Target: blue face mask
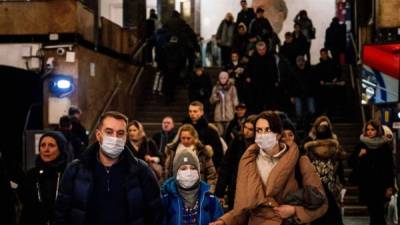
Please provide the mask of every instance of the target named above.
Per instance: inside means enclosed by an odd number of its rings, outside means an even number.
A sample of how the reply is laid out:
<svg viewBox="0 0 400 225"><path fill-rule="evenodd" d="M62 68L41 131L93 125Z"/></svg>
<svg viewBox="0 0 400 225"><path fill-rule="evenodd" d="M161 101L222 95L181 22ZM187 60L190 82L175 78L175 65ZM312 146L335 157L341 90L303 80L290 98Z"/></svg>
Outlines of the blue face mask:
<svg viewBox="0 0 400 225"><path fill-rule="evenodd" d="M255 142L261 150L262 150L267 153L271 151L273 148L278 142L276 136L276 134L272 132L265 134L256 134Z"/></svg>

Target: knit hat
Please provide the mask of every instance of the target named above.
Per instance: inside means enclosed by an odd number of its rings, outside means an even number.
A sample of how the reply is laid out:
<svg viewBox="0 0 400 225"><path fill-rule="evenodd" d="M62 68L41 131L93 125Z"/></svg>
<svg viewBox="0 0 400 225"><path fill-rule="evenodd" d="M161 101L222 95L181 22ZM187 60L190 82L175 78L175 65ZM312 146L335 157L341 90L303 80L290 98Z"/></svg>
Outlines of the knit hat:
<svg viewBox="0 0 400 225"><path fill-rule="evenodd" d="M200 173L200 165L199 160L197 156L194 151L186 149L184 149L176 154L174 158L173 165L173 176L176 176L178 169L183 165L190 165L194 166Z"/></svg>
<svg viewBox="0 0 400 225"><path fill-rule="evenodd" d="M283 121L282 119L282 124L283 130L289 130L293 132L294 135L295 133L295 128L293 124L290 120L284 119Z"/></svg>

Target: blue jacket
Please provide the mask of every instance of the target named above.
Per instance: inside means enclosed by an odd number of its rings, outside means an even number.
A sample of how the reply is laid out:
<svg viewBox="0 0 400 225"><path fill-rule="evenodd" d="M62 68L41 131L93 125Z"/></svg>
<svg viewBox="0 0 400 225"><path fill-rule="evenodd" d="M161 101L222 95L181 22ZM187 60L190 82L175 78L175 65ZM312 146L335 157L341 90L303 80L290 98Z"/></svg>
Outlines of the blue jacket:
<svg viewBox="0 0 400 225"><path fill-rule="evenodd" d="M183 225L183 209L184 203L177 190L176 181L174 176L165 182L162 188L162 201L164 209L164 216L163 225ZM214 195L209 192L210 187L206 182L201 181L199 191L199 209L200 209L198 221L198 225L207 225L211 222L216 220L223 215L223 210L220 204L218 199Z"/></svg>
<svg viewBox="0 0 400 225"><path fill-rule="evenodd" d="M85 224L88 217L88 208L90 204L94 181L94 168L100 146L96 143L83 152L80 159L75 160L69 165L65 171L60 185L59 194L56 203L55 215L56 225L81 225ZM134 157L129 149L125 148L118 163L123 163L127 170L125 175L125 181L127 204L128 225L160 225L162 221L163 216L160 194L160 190L155 176L145 162Z"/></svg>

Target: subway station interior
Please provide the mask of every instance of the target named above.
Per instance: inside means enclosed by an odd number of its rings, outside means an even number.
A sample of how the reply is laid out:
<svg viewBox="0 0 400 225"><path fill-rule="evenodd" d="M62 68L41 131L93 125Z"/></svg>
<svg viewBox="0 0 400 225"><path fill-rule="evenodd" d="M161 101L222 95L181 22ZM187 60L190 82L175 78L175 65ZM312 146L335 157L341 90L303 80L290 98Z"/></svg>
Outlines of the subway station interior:
<svg viewBox="0 0 400 225"><path fill-rule="evenodd" d="M399 225L400 149L400 0L124 0L0 0L0 77L3 126L0 147L0 224L21 225L79 224L230 225L322 224L327 225ZM180 170L187 160L184 156L179 168L179 157L192 148L196 162L188 170L198 169L195 188L185 189L180 182ZM71 175L74 165L82 165L92 149L98 150L96 163L105 167L105 178L96 168L90 178ZM150 176L158 185L152 190L142 174L128 174L117 167L131 157L152 172ZM318 185L324 189L307 189L306 174L300 167L300 182L294 181L302 156L308 157L313 172L319 174ZM112 119L124 122L124 129L110 135L102 131L111 114ZM170 180L183 207L181 219L179 204L164 202ZM45 137L51 137L57 146L54 161L46 161ZM109 140L111 152L122 141L121 150L130 152L129 157L107 155L105 140ZM278 175L277 170L291 154L298 155L289 172ZM301 190L299 204L284 203L294 189ZM62 166L57 165L57 178L43 175L61 160L64 156ZM159 205L147 199L146 191L160 193ZM135 176L132 182L123 183L111 178L113 174L119 176ZM89 197L75 192L84 189L90 186ZM188 203L187 196L199 198L194 205ZM107 181L107 191L95 186ZM278 150L273 154L267 151L269 144ZM185 133L195 142L186 145ZM210 188L203 197L202 184ZM217 209L208 209L210 202L215 202ZM268 134L274 134L274 140L266 141ZM259 128L264 120L270 127ZM318 132L326 126L329 134ZM102 157L108 162L118 159L107 167ZM95 181L86 185L86 179ZM133 185L140 186L127 191ZM133 197L138 203L131 203Z"/></svg>

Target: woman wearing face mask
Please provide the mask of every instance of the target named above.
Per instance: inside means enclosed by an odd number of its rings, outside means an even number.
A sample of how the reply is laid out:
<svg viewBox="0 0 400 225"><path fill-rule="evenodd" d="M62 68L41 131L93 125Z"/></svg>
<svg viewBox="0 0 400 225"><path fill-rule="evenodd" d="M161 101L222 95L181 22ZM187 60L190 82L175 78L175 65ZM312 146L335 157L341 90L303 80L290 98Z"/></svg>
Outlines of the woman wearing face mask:
<svg viewBox="0 0 400 225"><path fill-rule="evenodd" d="M194 127L189 124L183 124L179 129L174 139L171 143L166 146L166 157L164 169L164 180L173 176L173 161L176 155L184 149L188 149L195 152L200 162L200 175L201 179L211 185L211 190L214 190L216 182L217 177L216 170L213 163L212 159L213 151L211 147L207 145L203 145L199 139L198 134Z"/></svg>
<svg viewBox="0 0 400 225"><path fill-rule="evenodd" d="M65 151L67 145L67 141L61 133L49 132L42 135L39 141L39 154L36 159L35 167L28 171L22 199L24 204L21 221L21 224L25 225L29 224L36 225L46 225L54 223L54 205L58 194L59 186L62 174L67 164L67 155Z"/></svg>
<svg viewBox="0 0 400 225"><path fill-rule="evenodd" d="M310 224L316 225L318 224L325 225L342 225L343 223L340 208L342 204L341 199L341 195L342 185L339 178L341 162L344 158L344 154L342 153L341 148L337 139L333 132L328 118L322 117L318 118L314 128L315 134L315 138L307 142L304 145L305 154L308 156L315 167L324 187L328 202L328 212L323 216Z"/></svg>
<svg viewBox="0 0 400 225"><path fill-rule="evenodd" d="M236 180L238 171L239 163L241 157L249 146L254 143L254 122L257 115L251 115L243 122L242 129L239 135L235 136L235 137L230 144L228 149L224 156L221 167L220 167L218 179L216 187L215 195L219 198L222 204L225 202L224 197L226 192L228 198L227 199L228 208L229 210L233 208L236 186Z"/></svg>
<svg viewBox="0 0 400 225"><path fill-rule="evenodd" d="M134 120L128 124L128 137L127 146L131 149L134 156L142 160L146 161L155 173L158 179L160 179L162 175L162 166L161 168L162 163L161 161L162 157L162 153L158 151L157 147L153 140L147 138L142 124L138 121Z"/></svg>
<svg viewBox="0 0 400 225"><path fill-rule="evenodd" d="M229 78L229 74L225 71L221 71L218 77L217 84L213 88L212 93L210 99L211 104L215 105L214 116L214 120L219 130L219 133L224 133L227 123L231 121L234 117L235 111L235 106L239 104L236 88L234 84Z"/></svg>
<svg viewBox="0 0 400 225"><path fill-rule="evenodd" d="M370 217L370 225L385 225L384 208L385 203L394 191L394 184L393 161L391 149L387 139L383 135L383 130L379 121L372 120L367 122L360 137L360 142L356 147L352 157L352 166L356 176L360 191L360 199L367 204Z"/></svg>
<svg viewBox="0 0 400 225"><path fill-rule="evenodd" d="M258 225L275 225L284 224L288 219L292 219L301 224L310 222L324 214L327 208L326 202L316 209L310 210L300 205L292 205L283 203L288 195L298 190L298 185L295 178L295 166L298 162L301 170L303 187L307 185L314 188L323 195L323 188L314 168L306 156L299 159L299 152L296 145L289 146L279 141L281 137L282 129L281 121L278 115L270 110L259 114L255 123L255 143L248 148L240 160L234 208L211 225L237 225L241 224Z"/></svg>
<svg viewBox="0 0 400 225"><path fill-rule="evenodd" d="M164 208L164 220L163 225L206 225L218 219L223 213L222 209L217 198L209 192L210 186L200 179L200 163L195 153L192 150L184 149L175 156L173 163L173 177L169 178L164 184L162 188L162 201Z"/></svg>

